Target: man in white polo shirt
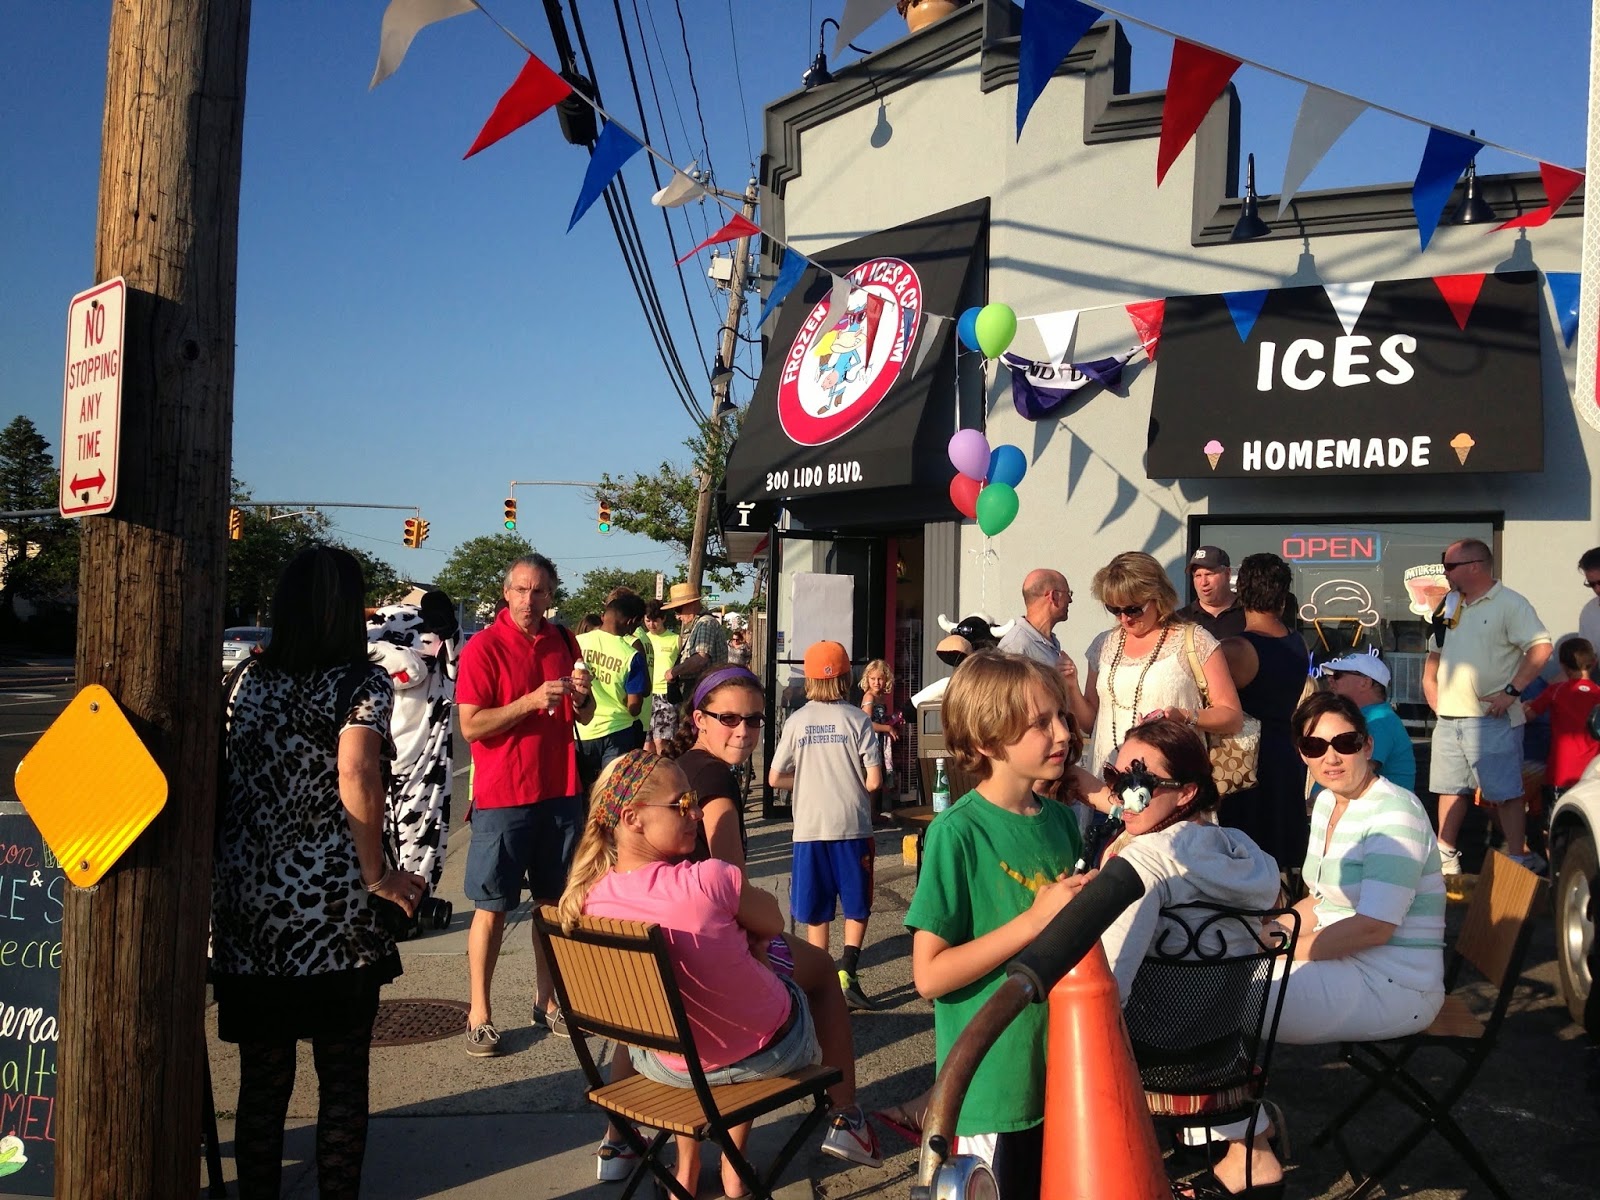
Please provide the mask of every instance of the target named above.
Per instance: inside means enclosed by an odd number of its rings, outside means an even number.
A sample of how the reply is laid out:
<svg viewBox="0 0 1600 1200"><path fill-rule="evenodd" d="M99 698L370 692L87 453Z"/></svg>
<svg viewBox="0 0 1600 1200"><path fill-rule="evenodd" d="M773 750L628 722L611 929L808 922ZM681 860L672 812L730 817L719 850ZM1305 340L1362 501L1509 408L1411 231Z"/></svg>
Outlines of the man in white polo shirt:
<svg viewBox="0 0 1600 1200"><path fill-rule="evenodd" d="M1427 658L1423 677L1424 696L1439 718L1433 734L1430 786L1439 796L1439 844L1444 875L1460 874L1462 861L1455 843L1475 790L1494 811L1504 834L1506 854L1531 869L1542 870L1546 864L1526 847L1522 773L1523 711L1519 700L1522 690L1539 675L1551 654L1552 640L1530 603L1495 578L1492 552L1482 541L1468 539L1450 544L1441 559L1451 589L1434 618L1434 646Z"/></svg>

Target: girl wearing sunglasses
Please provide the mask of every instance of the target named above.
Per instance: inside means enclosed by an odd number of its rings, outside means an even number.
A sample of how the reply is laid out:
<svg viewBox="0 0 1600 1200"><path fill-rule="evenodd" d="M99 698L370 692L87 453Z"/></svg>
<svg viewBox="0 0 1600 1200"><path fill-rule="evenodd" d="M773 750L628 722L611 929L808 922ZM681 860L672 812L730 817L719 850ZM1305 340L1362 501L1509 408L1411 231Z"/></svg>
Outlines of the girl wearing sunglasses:
<svg viewBox="0 0 1600 1200"><path fill-rule="evenodd" d="M734 772L748 763L761 741L765 709L764 691L759 679L745 667L729 665L710 670L700 679L679 717L675 736L661 749L664 757L675 760L701 801L702 819L697 830L693 862L713 858L744 867L746 839L743 809L744 792Z"/></svg>

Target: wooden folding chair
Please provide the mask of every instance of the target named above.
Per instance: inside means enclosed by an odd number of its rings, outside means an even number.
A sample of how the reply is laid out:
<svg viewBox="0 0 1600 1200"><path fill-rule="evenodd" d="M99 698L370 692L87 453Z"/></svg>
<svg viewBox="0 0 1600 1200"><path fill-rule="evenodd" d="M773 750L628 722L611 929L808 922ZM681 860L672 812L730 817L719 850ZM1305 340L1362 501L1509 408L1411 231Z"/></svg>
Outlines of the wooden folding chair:
<svg viewBox="0 0 1600 1200"><path fill-rule="evenodd" d="M650 1172L678 1200L694 1200L659 1157L671 1135L682 1134L717 1144L754 1197L770 1199L773 1186L804 1140L818 1129L829 1108L825 1091L843 1078L837 1067L808 1067L787 1076L715 1087L706 1082L660 927L652 924L584 916L570 934L562 931L556 909L546 906L533 914L534 928L552 969L555 992L573 1035L572 1041L590 1088L586 1097L606 1112L640 1160L620 1197L628 1200ZM692 1088L663 1085L636 1074L614 1083L605 1082L585 1042L586 1033L625 1045L678 1055L686 1060ZM795 1102L810 1099L812 1106L762 1177L729 1136L731 1128ZM658 1131L647 1144L640 1125Z"/></svg>
<svg viewBox="0 0 1600 1200"><path fill-rule="evenodd" d="M1548 885L1542 878L1496 851L1486 857L1470 906L1446 969L1444 1006L1427 1029L1411 1037L1384 1042L1354 1042L1341 1045L1341 1058L1369 1079L1358 1095L1312 1140L1318 1147L1332 1140L1357 1184L1346 1200L1363 1199L1432 1130L1443 1136L1501 1200L1512 1198L1451 1112L1492 1050L1521 975L1534 913L1540 908ZM1380 1092L1387 1093L1422 1118L1363 1175L1339 1131ZM1488 1017L1476 1015L1455 991L1463 965L1470 965L1499 991ZM1425 1046L1447 1050L1461 1060L1454 1074L1436 1087L1406 1065Z"/></svg>

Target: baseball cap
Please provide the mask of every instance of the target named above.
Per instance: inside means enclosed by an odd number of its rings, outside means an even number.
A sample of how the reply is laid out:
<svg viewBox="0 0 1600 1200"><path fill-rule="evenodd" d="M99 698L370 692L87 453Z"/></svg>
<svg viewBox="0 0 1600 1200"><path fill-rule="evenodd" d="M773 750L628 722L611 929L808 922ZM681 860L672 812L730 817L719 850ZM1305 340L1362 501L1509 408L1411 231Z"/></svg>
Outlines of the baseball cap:
<svg viewBox="0 0 1600 1200"><path fill-rule="evenodd" d="M1320 666L1320 672L1325 675L1330 675L1336 672L1352 672L1367 676L1386 689L1391 683L1391 671L1376 653L1364 654L1352 654L1328 661Z"/></svg>
<svg viewBox="0 0 1600 1200"><path fill-rule="evenodd" d="M851 676L850 657L841 643L823 640L812 644L804 653L804 675L806 679L819 680Z"/></svg>
<svg viewBox="0 0 1600 1200"><path fill-rule="evenodd" d="M1196 549L1188 560L1186 569L1202 568L1212 570L1225 570L1230 568L1231 564L1228 554L1219 547L1207 545Z"/></svg>

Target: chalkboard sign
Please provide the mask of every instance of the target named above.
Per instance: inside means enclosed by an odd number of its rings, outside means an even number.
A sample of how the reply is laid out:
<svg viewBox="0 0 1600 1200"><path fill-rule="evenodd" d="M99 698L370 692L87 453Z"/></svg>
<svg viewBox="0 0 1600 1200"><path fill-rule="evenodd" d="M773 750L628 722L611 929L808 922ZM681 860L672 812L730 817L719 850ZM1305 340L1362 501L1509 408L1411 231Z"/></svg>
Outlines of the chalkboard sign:
<svg viewBox="0 0 1600 1200"><path fill-rule="evenodd" d="M52 1196L56 1127L55 1111L62 911L68 881L20 803L0 801L0 1196Z"/></svg>

